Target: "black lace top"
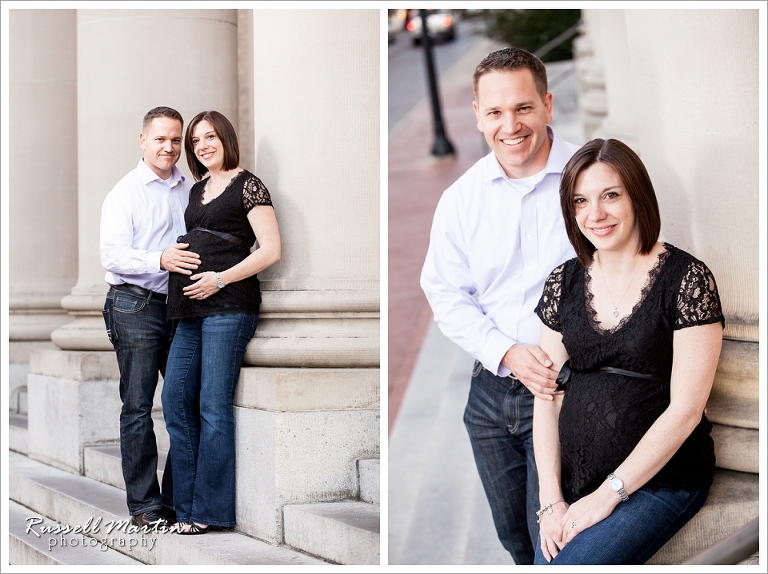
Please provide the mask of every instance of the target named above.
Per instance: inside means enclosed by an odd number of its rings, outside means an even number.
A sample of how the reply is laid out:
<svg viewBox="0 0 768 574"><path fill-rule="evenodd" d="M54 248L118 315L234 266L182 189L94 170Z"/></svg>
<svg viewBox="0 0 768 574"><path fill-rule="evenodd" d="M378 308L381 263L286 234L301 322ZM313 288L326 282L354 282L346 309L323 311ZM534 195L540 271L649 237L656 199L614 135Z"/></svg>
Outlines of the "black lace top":
<svg viewBox="0 0 768 574"><path fill-rule="evenodd" d="M201 264L196 272L222 271L240 262L248 256L256 238L247 216L249 211L256 205L272 205L270 194L260 179L244 169L236 175L221 194L206 204L201 203L207 178L195 183L190 192L189 204L185 212L185 223L188 231L198 227L230 234L243 240L243 244L239 246L216 235L203 231L190 231L179 239L190 244L188 249L200 255ZM183 294L182 288L192 283L190 276L171 272L169 278L167 315L169 319L198 318L221 314L242 312L258 313L261 297L259 280L256 275L230 284L204 300L191 299Z"/></svg>
<svg viewBox="0 0 768 574"><path fill-rule="evenodd" d="M640 296L631 313L612 329L606 331L598 324L592 303L590 275L575 258L556 268L547 279L536 313L545 325L562 334L573 372L565 392L559 417L559 435L561 446L561 477L564 496L570 503L594 491L627 457L653 423L669 405L674 331L687 327L724 321L715 279L706 265L689 254L665 243L665 248L649 274ZM694 489L711 485L715 461L713 442L710 436L711 424L702 414L702 420L672 458L646 485L650 488ZM590 370L606 366L662 376L665 381L655 381Z"/></svg>

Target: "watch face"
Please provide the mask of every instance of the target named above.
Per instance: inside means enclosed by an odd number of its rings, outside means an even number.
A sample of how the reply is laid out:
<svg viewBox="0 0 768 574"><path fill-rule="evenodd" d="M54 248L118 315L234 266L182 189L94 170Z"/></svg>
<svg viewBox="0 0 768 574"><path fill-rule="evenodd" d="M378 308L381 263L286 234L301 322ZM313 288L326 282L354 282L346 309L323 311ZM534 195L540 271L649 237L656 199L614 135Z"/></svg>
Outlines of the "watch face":
<svg viewBox="0 0 768 574"><path fill-rule="evenodd" d="M623 482L620 478L614 477L610 482L610 486L611 490L616 491L617 491L623 488Z"/></svg>

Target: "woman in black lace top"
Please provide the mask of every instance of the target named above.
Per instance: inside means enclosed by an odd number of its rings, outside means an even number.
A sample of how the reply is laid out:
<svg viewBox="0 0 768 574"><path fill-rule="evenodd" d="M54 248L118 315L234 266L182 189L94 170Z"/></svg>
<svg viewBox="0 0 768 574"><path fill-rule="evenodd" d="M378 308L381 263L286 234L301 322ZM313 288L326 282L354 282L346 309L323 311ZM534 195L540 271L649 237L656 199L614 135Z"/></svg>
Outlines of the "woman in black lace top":
<svg viewBox="0 0 768 574"><path fill-rule="evenodd" d="M562 172L561 201L567 232L578 256L551 272L536 311L542 322L541 346L553 361L560 385L550 400L534 399L534 448L540 484L540 543L535 556L535 564L643 564L701 509L711 487L715 461L710 424L704 413L720 353L724 321L714 276L703 262L669 244L658 242L660 221L655 192L642 162L632 150L619 141L596 139L579 149Z"/></svg>
<svg viewBox="0 0 768 574"><path fill-rule="evenodd" d="M252 339L256 328L261 297L257 273L280 260L280 236L269 192L258 177L239 167L239 150L235 131L226 117L215 111L199 113L190 123L185 134L185 148L188 164L197 183L191 188L188 208L185 212L186 234L178 240L200 256L201 263L194 275L170 273L168 297L168 319L179 319L168 360L162 395L163 408L170 439L170 450L177 532L181 534L204 534L212 527L225 528L235 526L235 459L233 397L247 343ZM257 240L259 248L250 251Z"/></svg>

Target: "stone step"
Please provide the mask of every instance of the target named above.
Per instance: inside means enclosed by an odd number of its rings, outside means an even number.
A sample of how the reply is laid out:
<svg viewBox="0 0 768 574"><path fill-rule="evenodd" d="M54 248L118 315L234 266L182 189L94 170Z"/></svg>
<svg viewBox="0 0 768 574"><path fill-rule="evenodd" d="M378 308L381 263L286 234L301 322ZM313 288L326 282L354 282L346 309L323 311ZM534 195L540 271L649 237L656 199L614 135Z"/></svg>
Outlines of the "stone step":
<svg viewBox="0 0 768 574"><path fill-rule="evenodd" d="M713 423L712 433L715 449L716 465L720 468L742 472L759 474L759 431L755 429L724 425Z"/></svg>
<svg viewBox="0 0 768 574"><path fill-rule="evenodd" d="M121 526L128 519L124 491L84 476L75 475L31 459L18 453L9 452L9 498L41 516L47 516L63 526L89 528L92 535L99 540L103 540L108 547L144 564L171 565L191 564L232 565L288 565L325 564L321 560L284 546L275 546L235 531L212 532L202 536L182 536L172 533L157 532L131 533L129 528ZM50 539L54 534L46 534Z"/></svg>
<svg viewBox="0 0 768 574"><path fill-rule="evenodd" d="M344 502L326 502L296 505L287 505L283 508L285 543L292 547L316 556L322 556L331 561L339 564L380 565L380 506L358 501Z"/></svg>
<svg viewBox="0 0 768 574"><path fill-rule="evenodd" d="M380 461L377 457L376 459L358 459L358 476L360 491L360 499L365 502L380 505Z"/></svg>
<svg viewBox="0 0 768 574"><path fill-rule="evenodd" d="M83 451L84 463L84 475L89 478L125 490L120 449L120 445L86 446ZM158 450L158 481L161 485L167 455L166 451Z"/></svg>
<svg viewBox="0 0 768 574"><path fill-rule="evenodd" d="M754 474L718 469L715 473L714 481L705 505L660 551L649 560L646 564L681 564L738 530L759 515L759 474Z"/></svg>
<svg viewBox="0 0 768 574"><path fill-rule="evenodd" d="M28 454L28 439L27 414L9 413L9 433L8 437L10 450L23 454Z"/></svg>
<svg viewBox="0 0 768 574"><path fill-rule="evenodd" d="M9 501L8 523L9 527L9 565L138 565L142 563L101 543L99 538L84 537L73 534L55 536L43 532L41 528L52 529L56 527L57 523L47 518L40 517L37 513L13 501Z"/></svg>

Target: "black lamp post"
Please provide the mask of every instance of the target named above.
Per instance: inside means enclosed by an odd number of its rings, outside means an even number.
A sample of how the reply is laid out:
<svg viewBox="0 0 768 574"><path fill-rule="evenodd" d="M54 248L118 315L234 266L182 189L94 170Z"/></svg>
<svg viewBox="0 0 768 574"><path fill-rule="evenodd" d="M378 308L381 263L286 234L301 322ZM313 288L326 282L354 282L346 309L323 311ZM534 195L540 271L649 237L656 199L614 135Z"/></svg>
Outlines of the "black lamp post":
<svg viewBox="0 0 768 574"><path fill-rule="evenodd" d="M419 9L422 26L422 38L426 60L427 71L427 75L434 120L435 139L431 152L433 156L440 157L452 156L455 155L454 147L445 135L436 83L432 53L432 44L427 25L427 17L425 9Z"/></svg>

